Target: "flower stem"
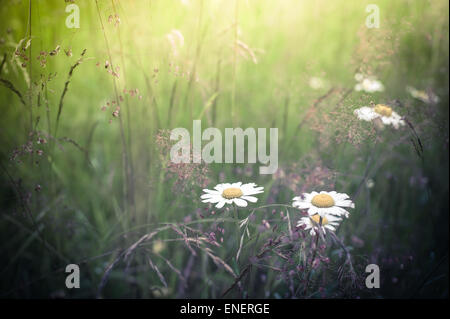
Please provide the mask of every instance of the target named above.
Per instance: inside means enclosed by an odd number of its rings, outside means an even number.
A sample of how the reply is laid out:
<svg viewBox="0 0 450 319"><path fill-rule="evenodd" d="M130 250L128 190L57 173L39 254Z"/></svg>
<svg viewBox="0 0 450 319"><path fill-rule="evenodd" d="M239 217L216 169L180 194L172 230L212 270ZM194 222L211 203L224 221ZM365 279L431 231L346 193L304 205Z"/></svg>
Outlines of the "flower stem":
<svg viewBox="0 0 450 319"><path fill-rule="evenodd" d="M241 252L242 246L240 231L240 223L238 209L236 205L234 203L234 217L236 221L236 241L237 249L235 257L236 264L237 264L239 256ZM238 266L238 275L240 272L240 270Z"/></svg>
<svg viewBox="0 0 450 319"><path fill-rule="evenodd" d="M310 280L311 274L313 269L314 261L316 257L318 248L318 243L320 235L320 233L322 225L322 216L320 216L315 242L315 244L313 254L308 272L307 279L304 290L304 295L306 296Z"/></svg>

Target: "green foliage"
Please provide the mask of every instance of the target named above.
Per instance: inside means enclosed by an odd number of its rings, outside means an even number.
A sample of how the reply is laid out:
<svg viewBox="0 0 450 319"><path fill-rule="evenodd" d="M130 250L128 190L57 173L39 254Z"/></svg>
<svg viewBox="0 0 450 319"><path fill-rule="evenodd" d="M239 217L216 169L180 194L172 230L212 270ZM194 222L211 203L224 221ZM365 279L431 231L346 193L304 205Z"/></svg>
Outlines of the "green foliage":
<svg viewBox="0 0 450 319"><path fill-rule="evenodd" d="M181 297L218 298L232 286L226 297L286 297L292 292L284 279L270 268L247 267L269 237L289 233L286 219L279 216L288 211L294 227L301 214L295 208L269 207L256 211L238 261L236 255L240 242L232 212L215 210L200 201L202 173L186 175L180 184L168 170L167 154L161 151L160 130L184 127L191 129L193 119L202 118L202 127L279 127L279 172L272 176L258 175L257 165L215 164L208 166L209 189L219 182L254 182L266 188L255 207L273 203L290 205L292 197L315 190L334 190L352 195L357 207L343 223L336 233L351 253L357 276L365 277L364 266L373 262L382 266L382 289L376 292L350 287L350 281L336 276L344 249L329 239L326 250L332 264L312 274L311 286L302 297L448 297L448 68L449 26L447 1L377 1L381 18L379 30L365 27L367 1L207 1L203 0L179 1L74 1L80 8L80 29L67 29L64 1L41 1L0 1L0 85L1 110L0 125L0 235L0 296L9 298L56 297ZM358 121L352 111L371 102L389 104L412 123L398 130L389 127L379 130L371 123ZM375 75L385 84L386 91L372 94L353 91L356 72ZM81 289L66 290L64 269L69 262L81 265ZM301 265L312 244L309 236L296 242L300 245L279 248L292 254ZM440 103L425 103L410 96L405 89L408 85L440 96ZM218 226L225 228L224 241L214 246L204 237ZM322 78L323 87L314 89L309 84L312 77ZM265 218L277 231L260 229ZM249 210L239 210L241 220L250 214ZM189 249L187 237L198 240ZM179 46L181 40L174 29L183 34L184 46ZM236 280L242 273L242 291ZM138 246L132 245L147 236Z"/></svg>

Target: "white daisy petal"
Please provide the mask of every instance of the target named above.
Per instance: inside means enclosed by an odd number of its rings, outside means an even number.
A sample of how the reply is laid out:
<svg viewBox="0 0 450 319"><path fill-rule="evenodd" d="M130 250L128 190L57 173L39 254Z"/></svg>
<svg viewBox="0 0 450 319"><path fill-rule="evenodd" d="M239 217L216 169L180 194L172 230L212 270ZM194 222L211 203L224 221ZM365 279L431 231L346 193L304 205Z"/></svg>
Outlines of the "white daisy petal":
<svg viewBox="0 0 450 319"><path fill-rule="evenodd" d="M341 216L349 213L346 210L342 208L337 206L333 206L328 210L328 214L337 216Z"/></svg>
<svg viewBox="0 0 450 319"><path fill-rule="evenodd" d="M223 207L225 205L225 201L220 201L215 207L219 209Z"/></svg>
<svg viewBox="0 0 450 319"><path fill-rule="evenodd" d="M256 203L258 199L256 197L252 196L242 196L241 198L250 202L255 203Z"/></svg>
<svg viewBox="0 0 450 319"><path fill-rule="evenodd" d="M242 184L242 182L239 182L231 184L231 187L235 187L239 188Z"/></svg>
<svg viewBox="0 0 450 319"><path fill-rule="evenodd" d="M241 186L241 190L243 191L244 195L253 195L264 192L263 191L264 187L255 187L255 184L251 183L252 184L245 184Z"/></svg>
<svg viewBox="0 0 450 319"><path fill-rule="evenodd" d="M220 198L214 198L212 199L203 200L202 202L207 203L212 203L214 204L219 202L223 200Z"/></svg>
<svg viewBox="0 0 450 319"><path fill-rule="evenodd" d="M202 199L206 199L216 197L221 197L220 195L208 194L204 194L199 197Z"/></svg>
<svg viewBox="0 0 450 319"><path fill-rule="evenodd" d="M331 195L335 201L338 201L347 199L350 197L347 194L343 193L339 193L333 192L335 193L331 192L334 194L331 194Z"/></svg>
<svg viewBox="0 0 450 319"><path fill-rule="evenodd" d="M365 106L361 107L361 108L354 110L354 114L361 120L367 121L371 121L379 117L379 114L374 111L373 112L373 108Z"/></svg>
<svg viewBox="0 0 450 319"><path fill-rule="evenodd" d="M220 194L219 192L215 190L203 189L203 192L210 194Z"/></svg>
<svg viewBox="0 0 450 319"><path fill-rule="evenodd" d="M295 201L293 202L293 206L299 209L307 209L311 207L311 204L309 202Z"/></svg>
<svg viewBox="0 0 450 319"><path fill-rule="evenodd" d="M338 206L343 207L347 207L354 208L355 207L354 203L350 200L338 200L340 201L335 201L335 205Z"/></svg>
<svg viewBox="0 0 450 319"><path fill-rule="evenodd" d="M247 201L244 200L239 198L235 198L234 200L233 198L234 203L238 206L242 207L246 207L248 205Z"/></svg>

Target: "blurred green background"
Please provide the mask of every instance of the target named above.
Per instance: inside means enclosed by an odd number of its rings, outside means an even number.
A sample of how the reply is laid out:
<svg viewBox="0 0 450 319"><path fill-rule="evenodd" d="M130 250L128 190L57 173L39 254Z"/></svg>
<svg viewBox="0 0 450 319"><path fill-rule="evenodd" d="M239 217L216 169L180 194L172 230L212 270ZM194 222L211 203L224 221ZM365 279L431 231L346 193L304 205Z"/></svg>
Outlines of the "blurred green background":
<svg viewBox="0 0 450 319"><path fill-rule="evenodd" d="M225 270L214 263L202 249L195 257L182 243L172 240L177 233L164 230L125 261L120 254L137 240L167 223L192 223L199 231L208 232L229 212L214 211L200 201L201 190L222 182L254 182L266 188L257 204L288 204L300 192L335 190L349 194L357 204L349 219L344 221L336 233L350 249L357 272L364 277L365 264L380 264L382 284L379 290L342 288L331 266L315 273L315 297L424 298L448 298L448 107L449 9L447 1L385 1L129 0L71 1L80 8L80 29L67 29L65 7L71 3L60 0L0 0L1 107L0 128L1 194L0 237L0 296L7 298L102 297L110 298L195 297L219 297L234 281ZM273 175L258 175L258 165L218 164L171 169L164 151L166 130L181 126L191 130L193 119L202 119L202 127L279 128L279 171ZM371 103L387 103L411 123L399 130L358 121L352 110ZM268 269L252 272L245 292L249 297L289 298L289 286ZM286 229L286 221L275 219L271 207L257 211L253 234L266 238ZM238 262L228 253L238 245L238 239L227 232L224 243L213 250L240 275L246 256ZM356 72L376 76L385 85L385 91L372 94L354 91ZM66 289L64 267L70 263L81 265L81 289ZM407 85L440 97L439 103L425 103L407 94ZM377 4L380 14L380 28L366 28L367 4ZM261 232L258 227L263 218L280 225L277 231ZM339 248L330 244L325 253L338 263ZM146 258L146 249L159 256L151 266ZM290 218L295 222L300 214L291 207ZM247 254L251 256L259 243L257 238ZM248 216L248 210L241 210L240 217Z"/></svg>

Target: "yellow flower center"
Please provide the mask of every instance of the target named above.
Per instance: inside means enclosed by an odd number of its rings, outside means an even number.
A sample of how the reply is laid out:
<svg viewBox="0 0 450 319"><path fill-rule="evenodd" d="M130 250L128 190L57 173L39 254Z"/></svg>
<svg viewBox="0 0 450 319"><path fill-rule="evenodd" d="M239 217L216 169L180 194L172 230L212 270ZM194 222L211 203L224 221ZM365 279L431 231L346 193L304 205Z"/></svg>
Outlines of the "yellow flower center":
<svg viewBox="0 0 450 319"><path fill-rule="evenodd" d="M230 188L224 189L222 193L222 197L227 198L225 199L230 199L237 198L241 197L243 194L242 190L240 188L236 188L232 187Z"/></svg>
<svg viewBox="0 0 450 319"><path fill-rule="evenodd" d="M423 91L418 90L416 93L417 97L423 99L428 100L429 97L427 93Z"/></svg>
<svg viewBox="0 0 450 319"><path fill-rule="evenodd" d="M315 206L321 208L328 208L333 206L335 202L334 201L334 200L330 195L326 194L319 194L317 195L316 195L312 198L311 203Z"/></svg>
<svg viewBox="0 0 450 319"><path fill-rule="evenodd" d="M325 225L329 223L328 219L326 217L322 217L322 220L320 221L321 218L319 214L316 214L310 217L312 220L318 224Z"/></svg>
<svg viewBox="0 0 450 319"><path fill-rule="evenodd" d="M386 117L390 117L392 114L392 108L386 105L382 104L378 104L374 107L374 111L379 114Z"/></svg>

